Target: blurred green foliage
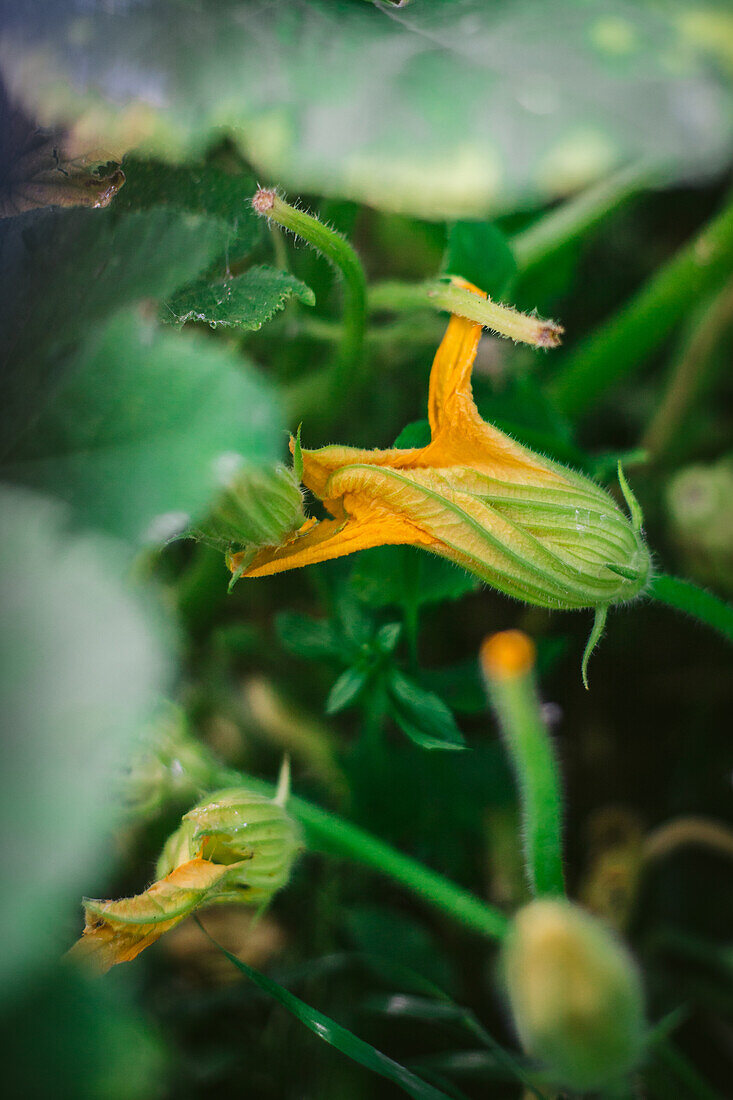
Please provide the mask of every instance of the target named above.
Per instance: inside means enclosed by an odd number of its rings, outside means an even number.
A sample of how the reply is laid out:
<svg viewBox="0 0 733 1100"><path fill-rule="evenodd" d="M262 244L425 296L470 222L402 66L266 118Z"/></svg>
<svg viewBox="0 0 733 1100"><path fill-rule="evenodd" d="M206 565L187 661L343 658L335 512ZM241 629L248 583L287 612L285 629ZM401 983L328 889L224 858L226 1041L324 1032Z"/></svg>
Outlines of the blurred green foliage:
<svg viewBox="0 0 733 1100"><path fill-rule="evenodd" d="M719 487L731 455L733 391L728 371L733 237L726 173L731 151L731 17L722 4L534 1L518 4L469 0L243 2L31 0L0 5L0 69L15 104L83 162L121 161L127 182L107 210L36 210L0 221L0 424L3 753L2 1019L11 1041L5 1074L12 1095L105 1098L318 1098L418 1095L509 1098L548 1092L542 1073L521 1053L495 980L496 945L437 901L436 880L509 914L525 901L517 791L480 683L476 654L487 633L516 626L536 638L542 717L553 733L565 791L565 869L570 892L607 916L628 912L624 932L644 974L651 1039L630 1089L657 1100L728 1096L730 1088L731 969L730 648L708 628L647 598L611 616L586 695L578 671L590 617L530 610L485 589L452 565L408 547L384 547L289 575L240 582L229 597L221 554L191 540L168 541L209 513L234 462L272 468L300 422L307 445L422 446L427 440L427 379L446 318L415 304L414 285L450 273L471 279L497 298L563 322L567 347L547 354L484 338L472 380L480 414L525 445L613 485L619 456L639 497L658 567L711 586L697 617L714 621L728 586L732 551L725 510L689 486ZM139 894L167 835L222 771L272 777L289 751L297 791L411 860L404 877L379 873L379 844L365 865L309 852L272 908L252 927L222 908L203 913L204 926L245 967L246 981L195 926L184 925L122 973L95 983L56 959L80 932L81 897ZM369 315L362 358L336 392L322 386L340 352L343 290L326 261L254 216L248 201L259 180L280 185L354 243L367 271ZM0 188L24 177L33 143L3 117ZM668 601L696 615L696 591L675 580ZM405 884L420 863L435 876L421 892ZM125 774L145 802L121 795Z"/></svg>

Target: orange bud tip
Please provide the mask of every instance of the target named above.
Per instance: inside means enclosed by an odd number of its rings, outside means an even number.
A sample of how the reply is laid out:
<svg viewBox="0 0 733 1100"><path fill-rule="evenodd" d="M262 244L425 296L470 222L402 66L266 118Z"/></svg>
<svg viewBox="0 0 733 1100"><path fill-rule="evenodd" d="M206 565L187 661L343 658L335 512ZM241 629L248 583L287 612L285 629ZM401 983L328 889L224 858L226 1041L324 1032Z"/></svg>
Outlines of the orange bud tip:
<svg viewBox="0 0 733 1100"><path fill-rule="evenodd" d="M507 680L517 678L528 674L534 666L536 653L534 643L526 634L516 629L497 633L486 638L482 644L480 652L481 665L486 675L493 680Z"/></svg>
<svg viewBox="0 0 733 1100"><path fill-rule="evenodd" d="M256 213L266 216L273 209L277 196L275 190L259 188L251 201L252 206Z"/></svg>

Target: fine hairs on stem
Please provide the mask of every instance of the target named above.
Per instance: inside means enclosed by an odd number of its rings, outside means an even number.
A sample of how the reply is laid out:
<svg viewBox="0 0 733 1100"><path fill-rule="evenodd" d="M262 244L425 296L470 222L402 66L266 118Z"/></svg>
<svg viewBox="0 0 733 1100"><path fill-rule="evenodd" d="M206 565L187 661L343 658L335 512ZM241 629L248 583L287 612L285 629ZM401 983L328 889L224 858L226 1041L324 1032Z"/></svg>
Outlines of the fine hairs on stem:
<svg viewBox="0 0 733 1100"><path fill-rule="evenodd" d="M484 641L481 650L481 665L490 700L496 712L503 738L516 775L523 822L523 839L526 875L534 897L565 896L565 888L562 857L562 828L563 810L559 773L549 732L542 718L534 680L535 649L531 640L520 631L512 630L492 635Z"/></svg>
<svg viewBox="0 0 733 1100"><path fill-rule="evenodd" d="M361 263L355 251L343 236L311 215L286 202L274 189L260 188L251 200L255 212L294 234L323 254L343 278L344 295L341 339L331 374L330 388L333 397L341 396L358 376L363 362L366 321L366 280Z"/></svg>

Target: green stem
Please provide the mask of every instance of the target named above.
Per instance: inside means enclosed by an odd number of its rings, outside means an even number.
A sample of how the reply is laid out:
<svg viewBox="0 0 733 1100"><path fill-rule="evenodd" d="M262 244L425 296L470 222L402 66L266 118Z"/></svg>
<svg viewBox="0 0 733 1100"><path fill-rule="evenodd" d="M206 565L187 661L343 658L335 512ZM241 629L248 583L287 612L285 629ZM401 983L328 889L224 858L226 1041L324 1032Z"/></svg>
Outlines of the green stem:
<svg viewBox="0 0 733 1100"><path fill-rule="evenodd" d="M539 264L558 251L571 240L582 236L597 225L612 211L650 182L651 176L648 166L638 162L616 173L567 200L511 239L510 243L520 272L524 272Z"/></svg>
<svg viewBox="0 0 733 1100"><path fill-rule="evenodd" d="M386 282L372 287L369 294L369 309L375 312L383 310L397 312L425 309L426 306L470 319L499 335L534 346L550 348L559 345L563 329L555 323L522 313L512 308L482 297L460 285L439 280L434 280L419 284L408 284L396 282Z"/></svg>
<svg viewBox="0 0 733 1100"><path fill-rule="evenodd" d="M466 927L492 939L500 940L508 928L508 919L501 912L443 877L363 830L299 797L292 795L287 802L288 810L303 826L308 847L324 854L353 860L399 883L431 905L441 910ZM199 783L210 788L233 786L244 786L270 797L274 796L275 784L222 766L211 757L196 777Z"/></svg>
<svg viewBox="0 0 733 1100"><path fill-rule="evenodd" d="M351 382L363 362L366 315L366 281L363 269L357 254L345 238L313 216L288 204L273 190L260 189L251 202L256 212L297 235L323 254L344 277L344 302L341 345L335 364L332 382L334 392L339 395Z"/></svg>
<svg viewBox="0 0 733 1100"><path fill-rule="evenodd" d="M686 613L715 630L727 640L733 643L733 606L720 599L716 596L691 582L665 574L658 574L652 581L648 594L659 603Z"/></svg>
<svg viewBox="0 0 733 1100"><path fill-rule="evenodd" d="M565 887L562 860L562 825L563 809L558 769L549 732L541 716L531 663L513 664L514 653L530 653L530 641L516 632L508 632L504 635L495 635L486 645L482 655L482 663L490 696L517 779L523 819L523 840L526 874L534 896L565 896Z"/></svg>
<svg viewBox="0 0 733 1100"><path fill-rule="evenodd" d="M729 283L712 300L706 299L692 319L687 338L679 355L674 362L667 387L641 440L640 447L647 452L648 460L652 462L658 461L669 447L700 390L705 374L705 369L712 354L722 335L733 318L733 283Z"/></svg>
<svg viewBox="0 0 733 1100"><path fill-rule="evenodd" d="M693 305L712 290L729 274L733 258L733 201L729 201L719 215L709 223L697 238L685 246L612 318L583 341L567 359L550 387L550 394L561 411L568 415L581 415L610 387L638 369Z"/></svg>

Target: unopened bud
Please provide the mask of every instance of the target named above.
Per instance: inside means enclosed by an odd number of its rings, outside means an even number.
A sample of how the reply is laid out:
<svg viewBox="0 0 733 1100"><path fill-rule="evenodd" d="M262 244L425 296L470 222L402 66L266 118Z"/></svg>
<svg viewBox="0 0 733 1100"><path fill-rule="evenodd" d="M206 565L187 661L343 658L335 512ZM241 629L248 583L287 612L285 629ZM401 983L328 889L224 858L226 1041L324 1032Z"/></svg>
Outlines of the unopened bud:
<svg viewBox="0 0 733 1100"><path fill-rule="evenodd" d="M546 1065L558 1086L581 1090L596 1088L630 1071L639 1059L644 1029L643 1002L639 973L627 950L603 923L568 901L538 899L517 912L503 950L503 969L510 1003L518 1035L526 1052Z"/></svg>
<svg viewBox="0 0 733 1100"><path fill-rule="evenodd" d="M729 457L709 466L695 465L681 471L670 481L666 496L672 536L684 558L686 569L702 582L710 583L728 592L733 592L733 461Z"/></svg>
<svg viewBox="0 0 733 1100"><path fill-rule="evenodd" d="M163 878L182 864L198 856L213 863L227 865L242 863L241 868L227 877L226 890L218 900L266 900L288 883L294 859L302 845L300 831L283 807L275 801L244 788L230 788L213 793L183 817L182 826L168 839L157 865L158 878Z"/></svg>
<svg viewBox="0 0 733 1100"><path fill-rule="evenodd" d="M101 972L116 964L131 960L154 941L198 909L217 902L265 903L288 882L293 863L302 844L299 829L283 808L279 796L274 801L244 788L231 788L210 795L184 817L181 827L168 839L158 863L158 880L138 896L115 901L85 900L85 932L70 951L71 956L87 959Z"/></svg>
<svg viewBox="0 0 733 1100"><path fill-rule="evenodd" d="M192 530L193 536L225 551L232 547L249 546L255 548L274 546L286 541L301 527L305 519L301 490L296 473L283 465L272 468L241 466L228 479L209 516Z"/></svg>

